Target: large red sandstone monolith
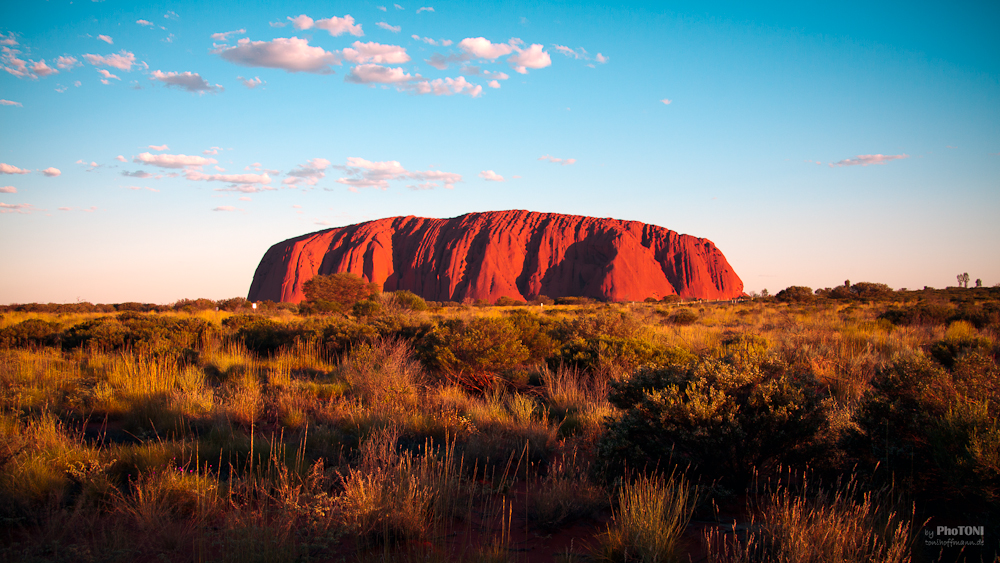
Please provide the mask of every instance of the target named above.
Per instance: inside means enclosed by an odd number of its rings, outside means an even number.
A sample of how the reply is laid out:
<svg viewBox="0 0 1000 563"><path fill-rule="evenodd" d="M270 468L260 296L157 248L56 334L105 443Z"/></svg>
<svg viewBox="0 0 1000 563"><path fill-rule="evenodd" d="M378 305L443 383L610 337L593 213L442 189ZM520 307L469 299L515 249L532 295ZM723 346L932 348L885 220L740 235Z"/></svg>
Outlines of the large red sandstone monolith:
<svg viewBox="0 0 1000 563"><path fill-rule="evenodd" d="M485 300L492 303L503 296L526 301L540 294L552 297L581 296L614 301L636 301L676 294L686 298L729 299L742 295L744 285L720 251L709 241L640 222L516 210L469 214L449 219L394 217L316 232L274 244L264 255L254 275L248 297L252 301L266 300L298 303L304 299L303 284L316 275L350 271L382 287L383 291L409 290L431 301Z"/></svg>

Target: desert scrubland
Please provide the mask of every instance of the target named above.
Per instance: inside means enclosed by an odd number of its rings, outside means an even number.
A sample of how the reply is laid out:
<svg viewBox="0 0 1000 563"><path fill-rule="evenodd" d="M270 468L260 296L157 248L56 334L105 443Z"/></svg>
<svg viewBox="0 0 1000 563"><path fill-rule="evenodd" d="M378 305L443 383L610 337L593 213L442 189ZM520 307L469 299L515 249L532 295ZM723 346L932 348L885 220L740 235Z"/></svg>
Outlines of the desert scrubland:
<svg viewBox="0 0 1000 563"><path fill-rule="evenodd" d="M775 297L718 302L603 303L568 300L503 305L426 303L411 294L379 294L348 307L264 303L254 310L243 299L182 301L172 306L11 305L0 311L0 559L26 561L907 561L994 560L1000 540L1000 369L1000 288L896 291L858 284L816 294L791 288Z"/></svg>

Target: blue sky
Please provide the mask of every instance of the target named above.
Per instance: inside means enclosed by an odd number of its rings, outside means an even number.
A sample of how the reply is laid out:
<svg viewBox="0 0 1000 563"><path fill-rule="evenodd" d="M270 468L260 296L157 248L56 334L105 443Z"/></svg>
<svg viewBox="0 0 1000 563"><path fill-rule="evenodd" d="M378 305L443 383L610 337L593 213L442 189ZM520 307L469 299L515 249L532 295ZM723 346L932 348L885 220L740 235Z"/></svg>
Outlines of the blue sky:
<svg viewBox="0 0 1000 563"><path fill-rule="evenodd" d="M989 285L1000 283L1000 7L989 1L952 6L926 3L776 3L762 9L744 3L428 2L423 4L364 2L76 2L5 2L0 9L0 302L170 302L181 298L245 296L259 259L271 244L311 231L397 215L448 217L481 210L524 209L643 221L715 241L751 292L797 285L829 287L847 280L884 282L896 288L955 285L955 275L965 272Z"/></svg>

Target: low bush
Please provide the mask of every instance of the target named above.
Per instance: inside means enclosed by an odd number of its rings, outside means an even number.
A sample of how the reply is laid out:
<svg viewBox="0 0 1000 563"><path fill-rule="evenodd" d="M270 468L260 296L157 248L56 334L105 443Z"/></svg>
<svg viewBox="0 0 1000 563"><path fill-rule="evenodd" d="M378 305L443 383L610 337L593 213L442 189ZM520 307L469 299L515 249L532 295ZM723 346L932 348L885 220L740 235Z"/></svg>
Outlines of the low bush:
<svg viewBox="0 0 1000 563"><path fill-rule="evenodd" d="M627 468L646 470L691 467L692 471L708 480L717 479L730 485L745 483L755 470L800 461L828 422L826 416L828 407L818 383L811 376L790 374L780 370L765 371L756 366L735 366L733 360L706 358L694 365L641 370L626 381L613 383L610 400L623 414L606 423L606 431L598 445L600 467L607 477L619 475Z"/></svg>
<svg viewBox="0 0 1000 563"><path fill-rule="evenodd" d="M0 330L0 346L7 347L52 346L56 345L61 341L62 332L60 323L46 321L39 319L29 319Z"/></svg>
<svg viewBox="0 0 1000 563"><path fill-rule="evenodd" d="M669 322L675 325L686 326L694 324L699 318L698 314L691 308L685 307L686 308L681 308L672 313L668 318Z"/></svg>

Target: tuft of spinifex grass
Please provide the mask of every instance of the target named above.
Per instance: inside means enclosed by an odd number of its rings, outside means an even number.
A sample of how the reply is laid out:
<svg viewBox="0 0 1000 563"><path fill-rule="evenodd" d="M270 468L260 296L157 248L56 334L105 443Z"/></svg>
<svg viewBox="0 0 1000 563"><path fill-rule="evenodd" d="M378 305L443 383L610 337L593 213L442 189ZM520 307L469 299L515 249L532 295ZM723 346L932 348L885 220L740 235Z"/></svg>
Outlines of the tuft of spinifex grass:
<svg viewBox="0 0 1000 563"><path fill-rule="evenodd" d="M624 482L620 488L617 497L617 507L614 511L613 522L609 525L607 533L603 535L595 557L598 561L619 563L632 562L665 563L681 561L680 538L691 518L697 497L697 487L692 487L684 476L673 473L668 476L657 475L641 476L630 482Z"/></svg>

